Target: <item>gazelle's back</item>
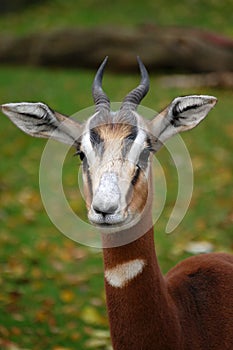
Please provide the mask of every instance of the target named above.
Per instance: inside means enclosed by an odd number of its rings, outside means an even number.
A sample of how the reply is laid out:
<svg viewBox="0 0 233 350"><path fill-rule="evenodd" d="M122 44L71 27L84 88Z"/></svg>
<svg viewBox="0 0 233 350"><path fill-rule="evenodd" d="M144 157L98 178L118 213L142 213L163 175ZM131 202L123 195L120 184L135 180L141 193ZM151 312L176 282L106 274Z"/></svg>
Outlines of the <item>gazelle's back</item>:
<svg viewBox="0 0 233 350"><path fill-rule="evenodd" d="M233 256L225 253L212 253L197 256L186 259L170 270L166 277L169 292L174 302L177 306L177 310L182 327L185 340L185 350L191 349L194 350L200 349L221 350L233 350L233 340L232 336L233 324Z"/></svg>

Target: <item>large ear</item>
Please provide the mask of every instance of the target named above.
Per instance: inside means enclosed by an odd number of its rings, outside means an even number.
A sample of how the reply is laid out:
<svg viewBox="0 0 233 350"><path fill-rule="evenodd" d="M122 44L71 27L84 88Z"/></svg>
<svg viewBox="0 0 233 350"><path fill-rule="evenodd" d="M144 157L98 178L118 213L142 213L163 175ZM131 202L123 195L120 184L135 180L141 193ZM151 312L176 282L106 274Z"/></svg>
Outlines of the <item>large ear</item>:
<svg viewBox="0 0 233 350"><path fill-rule="evenodd" d="M32 136L48 138L52 138L64 143L72 145L76 143L82 131L82 126L75 121L50 109L47 105L40 102L36 103L31 103L23 102L21 103L13 103L5 104L1 106L2 112L18 127L26 133Z"/></svg>
<svg viewBox="0 0 233 350"><path fill-rule="evenodd" d="M217 101L216 97L204 95L189 95L191 96L179 97L174 99L169 106L155 117L150 123L150 129L152 133L156 140L154 146L156 152L164 143L168 139L177 133L191 129L198 125L206 116L210 110L214 107Z"/></svg>

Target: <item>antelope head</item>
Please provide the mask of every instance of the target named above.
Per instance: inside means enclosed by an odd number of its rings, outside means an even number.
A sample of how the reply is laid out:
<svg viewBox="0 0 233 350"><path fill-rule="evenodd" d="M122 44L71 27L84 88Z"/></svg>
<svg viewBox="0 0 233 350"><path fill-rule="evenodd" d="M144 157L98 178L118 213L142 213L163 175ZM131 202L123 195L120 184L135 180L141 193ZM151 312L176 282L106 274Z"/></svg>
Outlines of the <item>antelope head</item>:
<svg viewBox="0 0 233 350"><path fill-rule="evenodd" d="M10 103L2 105L2 110L18 127L31 136L51 138L74 146L82 162L83 180L88 217L91 223L100 227L124 227L124 225L133 226L140 218L144 209L151 190L150 186L150 166L152 154L158 151L167 139L178 133L195 127L207 114L216 103L217 99L213 96L195 95L175 98L165 109L150 121L143 118L137 111L137 107L149 89L149 77L145 67L138 57L138 61L141 74L141 83L125 97L119 110L113 113L110 109L110 102L102 87L102 78L107 59L106 57L98 70L94 80L92 91L95 105L95 112L86 122L82 124L55 111L43 103Z"/></svg>

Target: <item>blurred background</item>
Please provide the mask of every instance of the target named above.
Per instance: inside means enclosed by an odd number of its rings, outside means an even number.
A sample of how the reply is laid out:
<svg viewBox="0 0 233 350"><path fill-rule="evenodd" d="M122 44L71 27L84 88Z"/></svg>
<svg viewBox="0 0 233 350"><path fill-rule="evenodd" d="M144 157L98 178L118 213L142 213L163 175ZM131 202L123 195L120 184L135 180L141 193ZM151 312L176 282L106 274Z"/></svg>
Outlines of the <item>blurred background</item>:
<svg viewBox="0 0 233 350"><path fill-rule="evenodd" d="M110 57L104 80L104 87L112 101L121 101L128 91L137 85L140 78L137 70L136 57L138 53L148 68L152 80L149 95L143 101L143 105L159 111L177 96L189 94L208 94L218 97L218 103L205 122L192 132L182 135L191 155L195 178L193 195L189 210L182 222L172 234L165 235L166 224L176 199L177 189L177 176L175 167L165 149L161 150L157 156L165 172L167 183L167 194L166 207L156 224L156 249L162 270L166 272L178 261L199 251L218 251L233 252L232 161L233 107L232 93L233 81L233 3L229 0L188 0L181 2L170 0L121 1L113 2L102 0L68 1L54 0L32 1L24 0L0 1L0 89L1 103L27 101L43 101L62 113L69 115L92 105L91 86L96 69L106 54ZM38 179L38 171L45 140L31 138L20 131L1 113L0 135L0 350L38 350L111 349L105 305L101 251L85 247L64 237L51 223L41 203ZM84 204L76 189L78 161L70 152L67 158L63 173L64 187L71 206L76 211L85 214Z"/></svg>

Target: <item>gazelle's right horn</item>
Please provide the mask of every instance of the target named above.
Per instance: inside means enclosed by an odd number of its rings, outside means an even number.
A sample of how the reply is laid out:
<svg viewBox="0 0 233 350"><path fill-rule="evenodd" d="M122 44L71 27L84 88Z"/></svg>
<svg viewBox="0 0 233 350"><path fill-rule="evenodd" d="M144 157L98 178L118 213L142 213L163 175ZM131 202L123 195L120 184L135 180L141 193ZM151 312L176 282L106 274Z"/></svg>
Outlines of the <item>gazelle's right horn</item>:
<svg viewBox="0 0 233 350"><path fill-rule="evenodd" d="M108 57L105 57L104 61L103 61L98 70L94 79L93 85L92 88L92 93L95 105L96 105L96 112L98 112L102 110L103 109L109 111L110 109L110 103L109 99L105 93L102 88L102 81L104 69L107 62Z"/></svg>

